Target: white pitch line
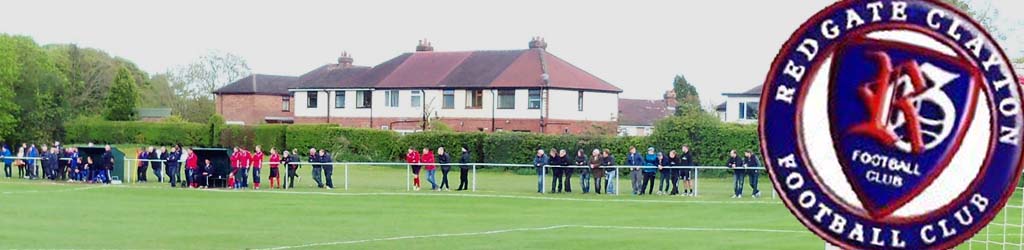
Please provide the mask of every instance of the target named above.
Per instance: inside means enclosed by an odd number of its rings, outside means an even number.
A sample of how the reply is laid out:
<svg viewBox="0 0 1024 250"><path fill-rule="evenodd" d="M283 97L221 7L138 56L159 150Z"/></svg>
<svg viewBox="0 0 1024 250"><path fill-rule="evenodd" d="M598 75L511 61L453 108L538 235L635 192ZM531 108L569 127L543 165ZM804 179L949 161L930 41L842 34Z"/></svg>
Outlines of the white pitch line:
<svg viewBox="0 0 1024 250"><path fill-rule="evenodd" d="M17 191L10 191L0 192L0 194L12 194L35 193L53 193L68 192L85 190L108 187L104 185L98 185L96 186L90 186L73 188L54 190L39 190Z"/></svg>
<svg viewBox="0 0 1024 250"><path fill-rule="evenodd" d="M573 201L600 202L650 203L681 203L704 204L781 204L780 202L770 201L711 201L689 200L642 200L620 199L595 199L579 198L557 197L524 196L520 195L502 195L480 194L460 194L438 193L413 193L391 192L355 193L320 192L310 191L256 191L252 193L289 194L324 195L339 196L437 196L460 197L495 198L517 199L540 200ZM230 190L208 189L203 191L220 192L238 192Z"/></svg>
<svg viewBox="0 0 1024 250"><path fill-rule="evenodd" d="M596 229L640 230L665 231L690 231L713 232L741 232L764 233L788 233L801 234L808 232L803 230L766 229L748 228L709 228L687 227L652 227L618 226L586 225L556 225L554 226L527 228L519 228L462 233L449 233L425 235L399 236L383 238L327 242L287 246L281 246L266 248L257 248L257 250L278 250L326 246L358 244L365 243L387 241L393 241L425 238L444 237L451 237L474 236L499 234L515 232L536 231L542 231L569 228Z"/></svg>

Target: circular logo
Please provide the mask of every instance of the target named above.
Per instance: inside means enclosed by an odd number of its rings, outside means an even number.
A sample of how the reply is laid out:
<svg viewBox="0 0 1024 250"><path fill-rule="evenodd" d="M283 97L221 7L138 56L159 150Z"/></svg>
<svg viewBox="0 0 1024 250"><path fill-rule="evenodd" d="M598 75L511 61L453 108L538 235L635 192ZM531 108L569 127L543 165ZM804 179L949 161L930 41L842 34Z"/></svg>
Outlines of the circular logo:
<svg viewBox="0 0 1024 250"><path fill-rule="evenodd" d="M1021 88L1010 63L994 39L967 15L943 3L926 0L850 0L839 2L818 13L800 27L784 45L775 59L766 80L760 103L761 120L759 129L762 148L774 186L790 210L805 226L830 243L849 249L949 249L968 239L992 220L1012 195L1022 170L1022 139Z"/></svg>

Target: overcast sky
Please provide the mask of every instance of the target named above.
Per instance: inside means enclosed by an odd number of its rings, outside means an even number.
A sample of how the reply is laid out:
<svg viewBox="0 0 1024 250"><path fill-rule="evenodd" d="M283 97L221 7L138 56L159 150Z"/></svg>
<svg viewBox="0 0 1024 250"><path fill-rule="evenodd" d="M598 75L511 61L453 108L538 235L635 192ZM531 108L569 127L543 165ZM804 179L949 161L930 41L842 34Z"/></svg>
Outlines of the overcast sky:
<svg viewBox="0 0 1024 250"><path fill-rule="evenodd" d="M548 43L550 52L624 89L621 97L654 99L669 89L674 75L683 73L697 88L705 105L723 101L722 92L740 92L762 83L770 63L784 41L804 20L834 1L822 0L634 1L540 1L526 0L504 1L219 1L198 0L152 1L62 1L35 0L5 3L0 15L0 32L33 36L38 43L75 43L104 50L114 55L132 60L148 72L163 72L211 51L230 52L244 57L255 73L298 75L335 60L342 51L351 52L357 65L372 66L415 48L417 40L427 38L440 51L524 49L532 36L543 36ZM1024 0L971 0L979 8L999 8L1001 20L997 23L1009 39L1003 45L1014 58L1024 54Z"/></svg>

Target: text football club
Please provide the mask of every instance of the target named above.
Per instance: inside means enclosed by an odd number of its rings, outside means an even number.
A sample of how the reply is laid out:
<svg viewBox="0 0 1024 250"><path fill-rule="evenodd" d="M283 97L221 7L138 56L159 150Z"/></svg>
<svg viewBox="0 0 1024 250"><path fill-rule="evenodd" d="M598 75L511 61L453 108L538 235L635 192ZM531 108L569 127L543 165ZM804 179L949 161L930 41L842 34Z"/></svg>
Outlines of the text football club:
<svg viewBox="0 0 1024 250"><path fill-rule="evenodd" d="M1021 172L1022 142L1021 88L1010 63L995 40L975 21L960 11L943 3L928 0L870 1L839 1L813 16L790 37L774 60L762 93L760 127L761 145L774 186L790 210L805 226L830 243L848 249L943 249L952 248L970 238L995 217L1012 195Z"/></svg>

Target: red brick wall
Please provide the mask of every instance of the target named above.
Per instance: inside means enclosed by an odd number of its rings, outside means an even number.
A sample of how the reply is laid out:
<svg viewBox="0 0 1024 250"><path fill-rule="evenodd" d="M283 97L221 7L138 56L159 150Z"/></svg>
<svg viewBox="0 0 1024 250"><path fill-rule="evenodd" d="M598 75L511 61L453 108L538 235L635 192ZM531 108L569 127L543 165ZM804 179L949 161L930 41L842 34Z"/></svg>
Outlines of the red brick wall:
<svg viewBox="0 0 1024 250"><path fill-rule="evenodd" d="M240 121L250 125L265 123L264 118L269 116L278 117L293 117L294 105L294 99L290 100L290 107L289 111L282 111L282 96L270 95L230 94L220 94L216 96L216 107L217 113L224 117L226 121Z"/></svg>
<svg viewBox="0 0 1024 250"><path fill-rule="evenodd" d="M545 129L545 134L564 134L567 128L569 134L579 134L590 131L613 135L617 133L617 122L602 122L555 120L549 120L549 124ZM495 119L494 127L504 131L528 131L538 133L542 130L538 119ZM491 119L462 119L449 118L440 120L456 131L465 132L478 131L482 128L486 128L486 132L493 132ZM421 124L420 119L400 118L390 118L382 117L373 119L372 128L379 129L383 126L387 126L393 130L415 130L420 128ZM332 117L329 123L350 127L371 128L370 118L346 118ZM295 124L328 123L327 118L296 117Z"/></svg>

